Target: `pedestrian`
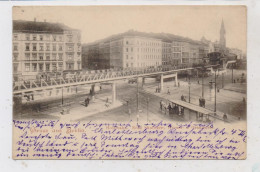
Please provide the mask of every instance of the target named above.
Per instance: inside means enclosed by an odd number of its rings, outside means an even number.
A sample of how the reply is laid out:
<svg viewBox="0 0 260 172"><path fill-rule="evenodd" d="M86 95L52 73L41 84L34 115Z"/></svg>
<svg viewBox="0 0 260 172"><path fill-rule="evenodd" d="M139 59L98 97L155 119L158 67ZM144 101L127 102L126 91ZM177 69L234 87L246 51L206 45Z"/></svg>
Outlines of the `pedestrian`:
<svg viewBox="0 0 260 172"><path fill-rule="evenodd" d="M197 83L200 84L200 81L198 79Z"/></svg>
<svg viewBox="0 0 260 172"><path fill-rule="evenodd" d="M203 104L202 102L204 109L205 107L205 105L206 101L204 97L202 100Z"/></svg>
<svg viewBox="0 0 260 172"><path fill-rule="evenodd" d="M85 107L89 106L88 105L88 101L86 97L85 102Z"/></svg>
<svg viewBox="0 0 260 172"><path fill-rule="evenodd" d="M184 96L182 94L181 98L182 102L184 100Z"/></svg>
<svg viewBox="0 0 260 172"><path fill-rule="evenodd" d="M162 100L160 100L160 109L162 112Z"/></svg>
<svg viewBox="0 0 260 172"><path fill-rule="evenodd" d="M225 112L224 114L223 116L223 120L227 121L225 120L227 120L227 116Z"/></svg>
<svg viewBox="0 0 260 172"><path fill-rule="evenodd" d="M106 103L110 102L109 101L109 98L107 96Z"/></svg>
<svg viewBox="0 0 260 172"><path fill-rule="evenodd" d="M245 97L243 97L243 102L245 105L246 99L245 101Z"/></svg>
<svg viewBox="0 0 260 172"><path fill-rule="evenodd" d="M180 82L178 82L178 87L180 87Z"/></svg>
<svg viewBox="0 0 260 172"><path fill-rule="evenodd" d="M100 84L100 90L102 90L102 86Z"/></svg>
<svg viewBox="0 0 260 172"><path fill-rule="evenodd" d="M170 92L168 88L167 94L170 95Z"/></svg>
<svg viewBox="0 0 260 172"><path fill-rule="evenodd" d="M199 106L202 107L202 98L200 96L199 101Z"/></svg>
<svg viewBox="0 0 260 172"><path fill-rule="evenodd" d="M184 115L184 107L181 107L181 115Z"/></svg>
<svg viewBox="0 0 260 172"><path fill-rule="evenodd" d="M168 106L169 116L171 114L172 108L170 102Z"/></svg>

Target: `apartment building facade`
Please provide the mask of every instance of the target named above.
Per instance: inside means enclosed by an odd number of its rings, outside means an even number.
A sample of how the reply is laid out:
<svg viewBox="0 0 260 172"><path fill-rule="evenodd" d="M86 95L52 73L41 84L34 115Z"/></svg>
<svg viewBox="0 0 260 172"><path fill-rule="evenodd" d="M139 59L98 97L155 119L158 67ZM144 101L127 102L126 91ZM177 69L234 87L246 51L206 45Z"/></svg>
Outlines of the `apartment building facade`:
<svg viewBox="0 0 260 172"><path fill-rule="evenodd" d="M50 73L68 71L81 70L81 34L79 30L72 29L62 24L56 23L52 23L32 21L19 21L13 20L13 70L15 78L22 78L33 79L40 75L44 75Z"/></svg>
<svg viewBox="0 0 260 172"><path fill-rule="evenodd" d="M168 35L164 33L163 35L159 34L155 34L139 32L135 31L129 31L122 34L114 35L103 40L98 41L94 43L85 46L90 50L87 53L89 69L100 69L117 68L121 69L132 68L140 68L155 67L163 65L173 65L171 66L182 64L199 63L200 59L205 56L209 48L207 45L200 42L174 36L170 34Z"/></svg>

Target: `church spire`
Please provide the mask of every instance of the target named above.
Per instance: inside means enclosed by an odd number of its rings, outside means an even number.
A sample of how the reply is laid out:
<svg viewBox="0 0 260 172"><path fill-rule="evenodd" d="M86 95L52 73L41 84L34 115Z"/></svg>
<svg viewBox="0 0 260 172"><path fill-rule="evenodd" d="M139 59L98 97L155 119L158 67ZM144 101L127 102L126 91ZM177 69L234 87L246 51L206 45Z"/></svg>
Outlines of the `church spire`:
<svg viewBox="0 0 260 172"><path fill-rule="evenodd" d="M224 24L223 17L222 19L220 31L220 41L219 39L220 46L222 50L226 48L226 40L225 35L226 33Z"/></svg>
<svg viewBox="0 0 260 172"><path fill-rule="evenodd" d="M220 32L221 32L225 34L225 28L223 18L222 19L221 28Z"/></svg>

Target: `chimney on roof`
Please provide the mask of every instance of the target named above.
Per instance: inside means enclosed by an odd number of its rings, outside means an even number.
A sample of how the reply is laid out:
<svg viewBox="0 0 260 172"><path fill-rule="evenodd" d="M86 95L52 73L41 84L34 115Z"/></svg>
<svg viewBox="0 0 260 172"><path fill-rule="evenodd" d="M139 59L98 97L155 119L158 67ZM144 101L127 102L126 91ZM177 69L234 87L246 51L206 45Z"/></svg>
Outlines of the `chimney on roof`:
<svg viewBox="0 0 260 172"><path fill-rule="evenodd" d="M36 22L36 18L34 18L34 22Z"/></svg>

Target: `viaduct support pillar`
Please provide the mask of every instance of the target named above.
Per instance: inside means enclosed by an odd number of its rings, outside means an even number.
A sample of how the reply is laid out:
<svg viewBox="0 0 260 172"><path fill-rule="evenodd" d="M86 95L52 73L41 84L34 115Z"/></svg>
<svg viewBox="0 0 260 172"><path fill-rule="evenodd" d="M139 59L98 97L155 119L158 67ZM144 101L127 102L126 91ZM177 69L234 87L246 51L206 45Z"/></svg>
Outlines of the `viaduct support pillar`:
<svg viewBox="0 0 260 172"><path fill-rule="evenodd" d="M114 81L112 84L112 104L114 104L116 100L116 84Z"/></svg>
<svg viewBox="0 0 260 172"><path fill-rule="evenodd" d="M175 81L175 86L178 86L178 74L176 72Z"/></svg>
<svg viewBox="0 0 260 172"><path fill-rule="evenodd" d="M160 91L163 91L163 75L162 73L161 78Z"/></svg>

